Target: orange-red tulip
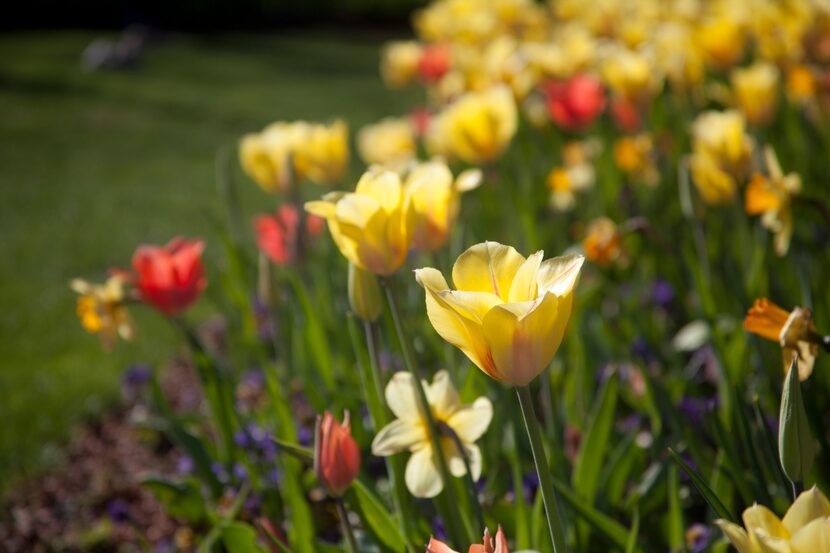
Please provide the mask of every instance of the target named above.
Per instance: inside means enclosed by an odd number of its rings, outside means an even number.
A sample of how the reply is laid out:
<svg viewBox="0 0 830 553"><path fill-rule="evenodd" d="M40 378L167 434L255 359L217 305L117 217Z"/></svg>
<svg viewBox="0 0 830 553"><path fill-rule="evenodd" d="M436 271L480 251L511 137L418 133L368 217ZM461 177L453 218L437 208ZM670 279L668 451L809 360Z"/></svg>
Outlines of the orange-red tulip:
<svg viewBox="0 0 830 553"><path fill-rule="evenodd" d="M318 416L316 430L315 453L314 457L315 471L319 480L333 496L341 496L346 491L358 474L361 462L359 449L350 432L349 413L345 412L343 424L339 423L327 410L322 416Z"/></svg>
<svg viewBox="0 0 830 553"><path fill-rule="evenodd" d="M204 242L200 240L190 240L177 236L165 246L141 245L134 254L132 263L137 276L135 284L141 299L165 314L175 314L185 309L197 299L206 287L207 281L201 259L201 255L204 249Z"/></svg>
<svg viewBox="0 0 830 553"><path fill-rule="evenodd" d="M544 85L543 89L547 99L547 107L553 121L566 130L571 130L583 128L593 122L605 107L605 95L601 84L597 79L589 75L582 74L575 76L564 82L552 81Z"/></svg>

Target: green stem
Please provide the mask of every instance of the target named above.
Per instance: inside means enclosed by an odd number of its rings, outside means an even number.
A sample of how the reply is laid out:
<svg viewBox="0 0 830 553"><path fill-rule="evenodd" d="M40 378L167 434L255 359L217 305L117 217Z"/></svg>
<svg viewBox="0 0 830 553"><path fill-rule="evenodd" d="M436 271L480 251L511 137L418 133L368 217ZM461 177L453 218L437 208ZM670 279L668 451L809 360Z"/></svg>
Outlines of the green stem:
<svg viewBox="0 0 830 553"><path fill-rule="evenodd" d="M348 520L348 514L344 504L342 498L336 498L335 502L337 509L338 515L340 519L342 531L346 540L349 553L358 553L359 551L351 526Z"/></svg>
<svg viewBox="0 0 830 553"><path fill-rule="evenodd" d="M478 500L478 495L475 483L473 479L471 467L470 463L462 442L457 434L452 428L447 425L442 425L442 431L450 436L464 463L466 471L464 478L470 498L472 508L476 517L476 523L478 528L484 528L485 524L481 506Z"/></svg>
<svg viewBox="0 0 830 553"><path fill-rule="evenodd" d="M547 521L553 546L554 553L566 553L567 549L560 510L555 492L552 484L551 477L542 441L540 429L532 403L530 391L528 386L516 387L520 406L525 423L539 480L539 488L544 503Z"/></svg>
<svg viewBox="0 0 830 553"><path fill-rule="evenodd" d="M400 310L390 281L383 277L380 281L385 293L407 370L412 376L413 389L419 409L425 421L435 462L444 483L443 489L449 506L446 510L448 529L454 533L462 529L466 530L466 539L471 542L475 540L472 530L462 523L451 477L441 444L434 418L421 382L421 379L416 367L410 343L406 338L400 314Z"/></svg>

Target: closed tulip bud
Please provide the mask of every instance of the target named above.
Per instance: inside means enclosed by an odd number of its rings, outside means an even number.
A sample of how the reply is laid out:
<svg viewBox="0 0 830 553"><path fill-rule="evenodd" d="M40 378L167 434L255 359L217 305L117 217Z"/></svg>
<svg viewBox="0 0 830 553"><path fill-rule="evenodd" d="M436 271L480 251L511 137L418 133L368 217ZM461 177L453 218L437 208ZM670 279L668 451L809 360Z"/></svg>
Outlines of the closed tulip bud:
<svg viewBox="0 0 830 553"><path fill-rule="evenodd" d="M328 490L330 494L336 497L342 496L356 477L359 471L361 462L359 449L350 432L349 412L345 412L343 424L339 423L327 410L323 415L317 417L314 459L315 471L320 482Z"/></svg>
<svg viewBox="0 0 830 553"><path fill-rule="evenodd" d="M814 440L803 402L798 375L798 360L794 357L783 388L780 410L779 424L779 455L782 467L788 478L793 481L802 482L809 473L812 467L816 453Z"/></svg>
<svg viewBox="0 0 830 553"><path fill-rule="evenodd" d="M427 314L434 328L445 340L462 350L473 363L494 379L516 386L525 386L544 370L552 360L561 343L571 315L574 289L584 260L582 255L571 255L543 261L543 252L539 251L526 259L513 248L493 242L486 242L471 247L456 260L452 272L452 278L457 290L451 290L442 274L434 268L417 269L416 279L426 292Z"/></svg>
<svg viewBox="0 0 830 553"><path fill-rule="evenodd" d="M349 263L348 282L348 298L352 311L363 320L372 322L378 318L382 309L382 298L380 288L376 276L369 272L362 270L353 263Z"/></svg>
<svg viewBox="0 0 830 553"><path fill-rule="evenodd" d="M207 281L201 259L201 254L204 248L204 242L200 240L189 240L179 237L169 242L166 246L143 245L136 250L132 261L134 270L137 274L135 285L142 300L168 315L175 314L185 309L198 298L207 285Z"/></svg>
<svg viewBox="0 0 830 553"><path fill-rule="evenodd" d="M326 219L332 237L343 256L363 270L385 276L394 273L403 263L409 250L414 222L414 213L409 195L404 190L399 176L394 172L373 166L362 176L353 193L335 192L327 194L319 201L305 203L305 210Z"/></svg>

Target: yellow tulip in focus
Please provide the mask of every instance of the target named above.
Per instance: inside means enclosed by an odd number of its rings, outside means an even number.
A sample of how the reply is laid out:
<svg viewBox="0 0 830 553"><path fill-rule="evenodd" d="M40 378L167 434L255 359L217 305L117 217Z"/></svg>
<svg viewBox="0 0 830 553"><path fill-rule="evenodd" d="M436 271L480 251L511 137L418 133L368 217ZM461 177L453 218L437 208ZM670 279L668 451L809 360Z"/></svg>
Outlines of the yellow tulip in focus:
<svg viewBox="0 0 830 553"><path fill-rule="evenodd" d="M442 161L433 161L419 164L410 170L406 178L405 190L411 197L415 218L412 245L413 249L421 251L436 251L445 245L459 212L460 206L460 194L479 187L482 179L482 171L475 169L464 171L454 180L449 168Z"/></svg>
<svg viewBox="0 0 830 553"><path fill-rule="evenodd" d="M408 372L397 372L391 378L385 390L386 403L397 418L380 430L372 442L372 453L378 456L387 456L406 451L412 452L407 464L404 477L407 487L414 496L428 498L437 496L443 488L444 483L435 459L425 417L419 409L413 388L413 375ZM475 443L486 431L492 418L492 404L487 397L480 397L471 404L463 405L446 371L442 370L435 374L431 385L423 380L422 384L432 416L438 430L440 443L450 474L459 477L466 474L466 465L451 433L455 434L460 441L470 465L473 481L481 476L482 456L479 448Z"/></svg>
<svg viewBox="0 0 830 553"><path fill-rule="evenodd" d="M762 215L762 225L774 234L774 244L776 253L781 257L787 253L793 232L793 222L791 208L791 198L799 193L801 189L801 179L796 173L784 175L774 151L768 146L764 151L768 175L755 174L746 189L745 202L745 211L751 215Z"/></svg>
<svg viewBox="0 0 830 553"><path fill-rule="evenodd" d="M380 69L381 75L386 85L391 88L400 88L410 85L416 80L419 63L423 53L423 47L415 41L397 41L387 44L383 49L381 55L381 65Z"/></svg>
<svg viewBox="0 0 830 553"><path fill-rule="evenodd" d="M362 160L368 165L377 164L392 168L399 168L416 157L416 145L414 129L411 122L405 118L386 118L377 123L361 128L357 136L357 149Z"/></svg>
<svg viewBox="0 0 830 553"><path fill-rule="evenodd" d="M787 511L783 519L779 519L772 511L761 505L754 505L743 512L743 527L722 519L717 520L716 523L740 553L765 553L769 552L804 553L830 553L830 502L815 486L809 490L802 492Z"/></svg>
<svg viewBox="0 0 830 553"><path fill-rule="evenodd" d="M399 176L395 172L377 167L372 167L362 176L353 193L335 192L327 194L320 200L305 203L305 210L326 219L333 239L344 257L362 269L380 275L389 275L395 272L404 262L410 245L414 223L414 213L409 195L405 192Z"/></svg>
<svg viewBox="0 0 830 553"><path fill-rule="evenodd" d="M774 65L766 62L757 62L751 67L734 69L731 75L731 83L736 107L742 112L749 123L758 126L768 123L774 115L777 107L778 99L779 71Z"/></svg>
<svg viewBox="0 0 830 553"><path fill-rule="evenodd" d="M549 365L561 343L571 315L574 290L584 259L581 255L571 255L544 260L542 250L525 259L512 247L493 242L485 242L471 247L456 260L452 272L452 279L456 289L450 289L443 275L434 268L416 269L416 280L425 289L427 314L437 333L449 343L459 348L479 368L494 379L515 386L525 386Z"/></svg>
<svg viewBox="0 0 830 553"><path fill-rule="evenodd" d="M723 112L711 111L705 112L697 117L693 125L693 150L690 160L690 168L694 183L705 202L712 205L720 205L728 203L733 200L737 192L738 182L745 177L749 165L752 147L752 141L745 131L745 120L740 112L733 110Z"/></svg>
<svg viewBox="0 0 830 553"><path fill-rule="evenodd" d="M349 162L348 129L344 121L336 120L331 125L315 124L307 124L303 127L294 149L293 156L294 168L299 181L307 179L318 184L335 184L341 181Z"/></svg>
<svg viewBox="0 0 830 553"><path fill-rule="evenodd" d="M517 130L518 120L517 108L510 89L503 84L481 92L471 92L464 95L446 108L433 119L427 132L427 146L431 153L459 159L468 163L481 164L493 161L504 152Z"/></svg>
<svg viewBox="0 0 830 553"><path fill-rule="evenodd" d="M89 333L98 334L105 349L111 349L117 336L127 340L132 339L135 333L133 325L125 304L124 279L119 275L115 275L108 278L103 285L95 284L79 279L73 280L70 285L72 289L80 295L77 302L77 314L84 329Z"/></svg>

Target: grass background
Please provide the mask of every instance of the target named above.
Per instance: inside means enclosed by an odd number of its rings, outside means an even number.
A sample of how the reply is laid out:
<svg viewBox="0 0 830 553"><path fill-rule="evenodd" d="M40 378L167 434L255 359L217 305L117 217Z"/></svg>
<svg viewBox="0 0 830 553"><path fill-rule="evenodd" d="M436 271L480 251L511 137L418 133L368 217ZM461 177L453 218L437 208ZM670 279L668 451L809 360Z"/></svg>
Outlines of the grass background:
<svg viewBox="0 0 830 553"><path fill-rule="evenodd" d="M171 35L155 38L134 70L87 73L79 65L80 53L99 33L79 32L5 34L0 37L0 237L0 455L0 489L61 459L61 446L78 420L99 414L117 398L120 374L133 361L161 365L175 353L175 337L153 314L135 310L140 339L108 353L79 326L74 313L75 297L66 284L77 276L99 281L110 266L128 266L134 247L141 242L163 243L176 234L205 236L208 241L207 259L213 273L221 255L207 219L222 213L214 177L216 152L225 147L233 154L239 136L277 119L346 117L352 131L385 115L405 112L416 100L414 94L391 93L383 87L377 72L379 46L386 37L369 32L342 34L318 31L300 34L196 36ZM246 214L270 210L275 203L244 178L234 164ZM201 303L193 317L199 319L211 311L209 301Z"/></svg>

